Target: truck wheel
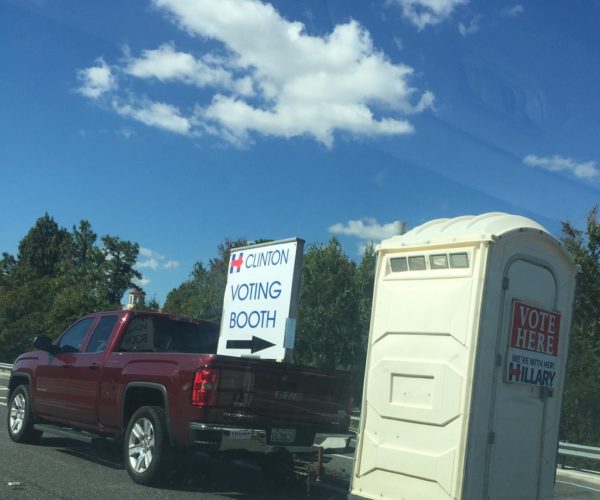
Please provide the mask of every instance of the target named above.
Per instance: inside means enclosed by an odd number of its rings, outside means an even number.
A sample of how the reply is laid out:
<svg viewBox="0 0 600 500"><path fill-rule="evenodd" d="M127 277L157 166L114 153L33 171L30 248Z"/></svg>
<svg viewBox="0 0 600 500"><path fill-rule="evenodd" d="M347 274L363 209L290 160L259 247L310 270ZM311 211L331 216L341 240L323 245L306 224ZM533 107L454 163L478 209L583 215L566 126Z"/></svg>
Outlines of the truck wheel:
<svg viewBox="0 0 600 500"><path fill-rule="evenodd" d="M145 406L138 409L131 418L127 427L124 438L124 461L129 475L136 483L146 485L158 484L165 477L169 460L170 446L165 412L162 408L154 406Z"/></svg>
<svg viewBox="0 0 600 500"><path fill-rule="evenodd" d="M16 387L12 393L8 407L7 420L7 425L9 437L15 442L20 443L38 443L43 433L33 428L33 422L31 398L29 386L24 384Z"/></svg>

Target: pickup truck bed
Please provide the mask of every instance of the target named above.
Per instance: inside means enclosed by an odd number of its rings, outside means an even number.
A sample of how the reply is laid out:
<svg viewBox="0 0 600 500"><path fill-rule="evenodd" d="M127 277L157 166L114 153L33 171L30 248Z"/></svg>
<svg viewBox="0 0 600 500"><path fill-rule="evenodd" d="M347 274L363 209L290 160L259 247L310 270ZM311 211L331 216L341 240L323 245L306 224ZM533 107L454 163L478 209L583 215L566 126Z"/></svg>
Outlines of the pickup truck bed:
<svg viewBox="0 0 600 500"><path fill-rule="evenodd" d="M307 367L264 360L215 355L219 327L213 323L154 313L123 311L88 314L70 327L53 343L47 338L36 338L36 350L21 355L15 362L9 385L8 435L15 441L36 441L41 435L40 430L59 429L115 438L124 443L125 462L132 479L143 484L155 483L169 462L168 456L180 449L198 449L209 453L238 452L264 454L278 450L303 451L313 445L315 433L339 433L347 430L351 397L349 375L343 372L326 372Z"/></svg>

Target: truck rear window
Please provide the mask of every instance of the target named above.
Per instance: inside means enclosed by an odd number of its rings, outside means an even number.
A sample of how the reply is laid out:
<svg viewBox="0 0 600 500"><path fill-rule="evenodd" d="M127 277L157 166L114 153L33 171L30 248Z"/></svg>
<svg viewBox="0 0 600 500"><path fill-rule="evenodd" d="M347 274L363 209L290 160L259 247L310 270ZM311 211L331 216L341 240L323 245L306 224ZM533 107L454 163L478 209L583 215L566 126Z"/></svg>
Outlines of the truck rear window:
<svg viewBox="0 0 600 500"><path fill-rule="evenodd" d="M121 352L135 351L140 352L163 352L209 354L215 354L217 349L219 328L217 324L206 322L197 323L157 317L143 316L138 316L131 319L129 323L117 350Z"/></svg>

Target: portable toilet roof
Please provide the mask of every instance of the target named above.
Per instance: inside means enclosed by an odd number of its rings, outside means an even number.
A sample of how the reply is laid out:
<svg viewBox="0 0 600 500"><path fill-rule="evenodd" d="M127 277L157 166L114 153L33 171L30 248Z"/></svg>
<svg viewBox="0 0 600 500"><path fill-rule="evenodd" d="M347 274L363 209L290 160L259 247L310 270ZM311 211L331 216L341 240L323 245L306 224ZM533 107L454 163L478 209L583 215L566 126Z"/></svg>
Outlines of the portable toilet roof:
<svg viewBox="0 0 600 500"><path fill-rule="evenodd" d="M566 250L544 227L527 217L499 212L491 212L475 216L469 215L452 218L439 218L418 226L404 234L395 236L382 241L376 249L380 250L397 249L405 247L423 247L481 242L482 241L496 241L504 235L517 231L531 231L558 243L564 255L571 264L575 265L572 257Z"/></svg>

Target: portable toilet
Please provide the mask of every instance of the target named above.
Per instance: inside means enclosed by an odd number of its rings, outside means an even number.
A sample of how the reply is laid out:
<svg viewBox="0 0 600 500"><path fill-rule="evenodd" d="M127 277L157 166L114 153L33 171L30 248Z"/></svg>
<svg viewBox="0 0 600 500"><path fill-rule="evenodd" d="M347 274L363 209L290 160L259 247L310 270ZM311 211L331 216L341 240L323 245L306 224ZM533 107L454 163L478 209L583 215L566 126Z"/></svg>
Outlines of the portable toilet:
<svg viewBox="0 0 600 500"><path fill-rule="evenodd" d="M483 215L433 220L406 233L383 241L379 246L360 427L350 498L432 499L553 499L560 413L575 287L576 266L568 253L543 227L528 218L501 213L488 213Z"/></svg>

